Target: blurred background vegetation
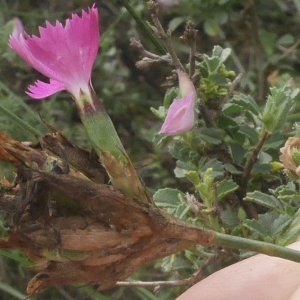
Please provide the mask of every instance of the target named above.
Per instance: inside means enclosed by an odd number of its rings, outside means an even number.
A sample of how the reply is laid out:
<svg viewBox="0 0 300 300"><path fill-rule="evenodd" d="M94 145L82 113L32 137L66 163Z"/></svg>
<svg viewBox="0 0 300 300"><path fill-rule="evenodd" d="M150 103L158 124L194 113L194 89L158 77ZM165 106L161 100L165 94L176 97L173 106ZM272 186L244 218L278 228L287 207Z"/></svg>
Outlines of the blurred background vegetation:
<svg viewBox="0 0 300 300"><path fill-rule="evenodd" d="M139 27L119 1L115 0L104 1L72 0L63 1L53 0L0 0L0 119L1 129L18 140L36 142L36 138L23 128L15 124L1 108L9 110L43 134L47 132L44 121L62 132L71 140L82 147L89 148L90 144L78 117L75 104L68 94L64 92L42 101L32 100L24 92L29 84L33 83L36 79L43 79L40 74L33 70L9 48L7 43L13 27L12 18L17 17L21 19L28 34L38 34L38 26L44 26L46 20L54 24L55 20L64 20L70 17L71 13L78 13L95 2L100 12L101 40L100 50L93 71L92 80L95 91L103 101L131 158L150 191L165 187L176 187L186 192L190 187L187 181L178 181L172 173L176 162L167 152L166 148L158 149L152 142L153 137L159 130L161 123L150 111L150 107L158 108L162 103L166 89L163 85L173 69L169 66L158 64L142 70L134 65L139 59L136 52L130 45L130 38L133 37L141 41L148 50L156 52L155 48L143 34ZM160 18L164 27L172 30L174 47L183 63L188 63L188 47L180 41L186 21L192 20L199 32L197 47L197 52L210 54L214 45L232 48L233 54L226 64L228 70L233 70L237 73L243 72L244 76L239 86L239 91L250 94L257 102L259 106L264 106L269 86L286 83L291 76L296 86L300 83L299 47L300 41L300 0L275 0L271 1L257 0L161 0ZM182 292L185 288L162 288L155 291L151 289L118 287L102 293L95 293L86 287L80 289L71 286L48 289L30 299L173 299ZM18 253L13 251L7 252L0 250L0 265L0 299L23 299L27 283L30 277L29 271L20 266L29 263ZM132 278L142 280L166 280L176 277L176 270L161 271L162 264L158 262L153 265L145 268L136 273ZM151 20L146 1L129 1L136 12L143 20ZM13 179L13 169L1 163L0 178ZM289 117L290 124L300 118L297 107ZM3 235L6 229L2 228Z"/></svg>

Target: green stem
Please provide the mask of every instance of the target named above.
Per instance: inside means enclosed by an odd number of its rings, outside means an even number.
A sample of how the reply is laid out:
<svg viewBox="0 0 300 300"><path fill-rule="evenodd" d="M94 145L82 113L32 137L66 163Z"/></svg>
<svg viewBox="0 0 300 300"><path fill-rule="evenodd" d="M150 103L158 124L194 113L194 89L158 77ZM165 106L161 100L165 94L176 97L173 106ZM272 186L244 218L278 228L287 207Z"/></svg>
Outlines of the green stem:
<svg viewBox="0 0 300 300"><path fill-rule="evenodd" d="M0 282L0 290L1 290L6 293L12 295L14 299L26 299L30 300L34 298L29 297L25 297L27 296L21 293L10 285L5 283Z"/></svg>
<svg viewBox="0 0 300 300"><path fill-rule="evenodd" d="M14 100L18 102L22 108L28 112L32 117L36 119L41 123L42 123L40 119L38 118L37 113L33 110L18 96L12 91L0 80L0 89L1 89L9 96Z"/></svg>
<svg viewBox="0 0 300 300"><path fill-rule="evenodd" d="M10 119L21 128L24 129L25 129L31 133L37 138L43 135L42 134L42 133L35 129L27 123L25 122L14 114L4 107L0 105L0 111L1 111Z"/></svg>
<svg viewBox="0 0 300 300"><path fill-rule="evenodd" d="M212 245L220 246L230 248L237 249L241 249L255 252L268 255L269 256L274 256L293 261L300 263L300 251L264 242L243 238L235 236L228 235L216 232L213 240L211 244Z"/></svg>
<svg viewBox="0 0 300 300"><path fill-rule="evenodd" d="M208 229L187 224L181 221L172 219L170 217L167 213L160 211L162 216L163 215L170 221L166 223L164 234L163 238L172 238L189 241L203 246L208 247L214 246L228 248L237 249L241 249L251 251L258 253L265 254L269 256L274 256L293 261L300 263L300 251L269 243L258 241L236 236L221 233Z"/></svg>

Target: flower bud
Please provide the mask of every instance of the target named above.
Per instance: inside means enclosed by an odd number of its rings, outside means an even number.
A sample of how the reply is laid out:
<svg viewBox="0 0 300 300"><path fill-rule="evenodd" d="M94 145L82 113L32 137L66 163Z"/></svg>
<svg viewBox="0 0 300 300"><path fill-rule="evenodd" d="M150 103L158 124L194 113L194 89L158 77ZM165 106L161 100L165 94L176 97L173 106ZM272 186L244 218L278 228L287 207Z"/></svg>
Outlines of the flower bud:
<svg viewBox="0 0 300 300"><path fill-rule="evenodd" d="M195 88L192 82L187 74L179 70L178 69L179 84L179 88L181 95L182 99L175 99L170 106L165 120L159 133L164 133L168 135L176 135L184 133L192 129L194 125L195 120L194 113L194 106L196 99L196 93Z"/></svg>

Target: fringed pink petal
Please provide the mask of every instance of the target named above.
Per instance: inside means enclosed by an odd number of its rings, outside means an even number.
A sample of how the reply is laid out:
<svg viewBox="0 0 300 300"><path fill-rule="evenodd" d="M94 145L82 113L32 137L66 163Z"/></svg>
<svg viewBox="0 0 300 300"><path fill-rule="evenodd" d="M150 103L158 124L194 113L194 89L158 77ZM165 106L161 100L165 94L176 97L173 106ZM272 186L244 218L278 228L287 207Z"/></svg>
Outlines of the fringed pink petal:
<svg viewBox="0 0 300 300"><path fill-rule="evenodd" d="M71 93L76 92L73 96L77 97L80 90L84 91L88 90L89 83L91 76L92 67L96 58L98 50L100 37L99 28L98 11L94 4L87 12L83 10L82 17L73 14L71 19L67 19L65 27L58 21L53 25L46 21L46 27L39 27L40 37L27 35L20 26L20 20L10 38L9 43L10 47L16 52L29 64L38 71L49 78L59 82Z"/></svg>
<svg viewBox="0 0 300 300"><path fill-rule="evenodd" d="M32 85L28 86L28 90L26 93L31 97L35 99L41 99L45 98L65 89L64 85L52 79L50 79L50 83L48 83L38 80Z"/></svg>

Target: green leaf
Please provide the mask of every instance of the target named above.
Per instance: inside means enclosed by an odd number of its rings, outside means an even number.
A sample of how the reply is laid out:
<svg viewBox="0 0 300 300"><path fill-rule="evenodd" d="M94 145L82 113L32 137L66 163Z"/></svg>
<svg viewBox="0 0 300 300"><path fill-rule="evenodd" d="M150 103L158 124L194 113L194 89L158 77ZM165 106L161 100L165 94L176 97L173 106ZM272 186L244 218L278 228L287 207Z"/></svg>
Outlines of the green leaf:
<svg viewBox="0 0 300 300"><path fill-rule="evenodd" d="M281 235L277 239L279 244L282 245L287 245L295 241L296 241L299 236L300 232L300 211L299 209L293 218L292 217L292 222L286 225L289 225L285 227Z"/></svg>
<svg viewBox="0 0 300 300"><path fill-rule="evenodd" d="M289 34L285 34L279 38L276 43L278 44L276 45L282 45L286 46L293 45L295 43L295 39L293 35Z"/></svg>
<svg viewBox="0 0 300 300"><path fill-rule="evenodd" d="M208 55L204 54L203 56L203 60L207 68L210 73L213 73L217 71L220 64L220 60L219 57L215 56L209 57Z"/></svg>
<svg viewBox="0 0 300 300"><path fill-rule="evenodd" d="M289 182L287 185L283 186L279 186L275 191L271 190L278 198L279 199L285 202L295 201L300 203L300 197L299 193L296 188L294 183L293 182Z"/></svg>
<svg viewBox="0 0 300 300"><path fill-rule="evenodd" d="M222 143L222 139L224 134L224 131L220 129L216 128L203 128L201 131L201 138L207 142L211 144L217 145L221 143Z"/></svg>
<svg viewBox="0 0 300 300"><path fill-rule="evenodd" d="M239 132L240 132L246 136L248 138L252 145L256 145L257 144L259 139L257 130L250 126L246 124L244 124L240 127Z"/></svg>
<svg viewBox="0 0 300 300"><path fill-rule="evenodd" d="M174 214L177 218L182 219L184 219L189 212L190 212L190 207L186 204L188 203L180 203L182 204L178 205L176 210Z"/></svg>
<svg viewBox="0 0 300 300"><path fill-rule="evenodd" d="M184 197L184 193L176 189L168 188L164 188L166 189L160 189L153 195L153 199L157 206L160 207L170 207L177 208L177 206L181 203L180 196Z"/></svg>
<svg viewBox="0 0 300 300"><path fill-rule="evenodd" d="M238 165L242 164L243 161L245 157L246 152L247 152L244 148L242 144L236 141L231 141L229 145L231 155L234 163L238 164Z"/></svg>
<svg viewBox="0 0 300 300"><path fill-rule="evenodd" d="M175 141L174 144L169 147L169 152L172 156L178 160L180 160L187 163L191 165L192 163L193 162L198 160L199 154L188 147L181 141Z"/></svg>
<svg viewBox="0 0 300 300"><path fill-rule="evenodd" d="M261 238L261 239L265 239L269 234L269 233L263 225L258 220L252 219L251 220L247 219L243 222L243 224L244 226L251 231L257 234L257 236Z"/></svg>
<svg viewBox="0 0 300 300"><path fill-rule="evenodd" d="M225 209L227 210L222 210L220 214L221 220L227 225L231 227L234 227L239 225L240 221L236 213L237 212L232 211L232 209L230 208Z"/></svg>
<svg viewBox="0 0 300 300"><path fill-rule="evenodd" d="M265 175L270 174L271 170L271 166L268 162L268 164L261 163L257 163L253 166L252 173L267 174Z"/></svg>
<svg viewBox="0 0 300 300"><path fill-rule="evenodd" d="M213 49L212 56L210 57L204 53L203 58L204 62L208 70L211 74L217 72L226 60L227 60L231 53L231 49L227 48L223 49L223 48L219 46L215 46ZM223 85L227 82L224 81L225 77L223 75L224 79L221 80L218 76L219 79L216 81L221 81ZM205 76L203 77L207 77L209 76Z"/></svg>
<svg viewBox="0 0 300 300"><path fill-rule="evenodd" d="M171 88L170 88L166 91L164 99L164 108L167 110L171 104L173 100L177 97L178 93L178 88L173 87Z"/></svg>
<svg viewBox="0 0 300 300"><path fill-rule="evenodd" d="M245 109L243 107L235 103L229 102L225 104L224 105L222 109L222 114L226 116L236 114L241 112Z"/></svg>
<svg viewBox="0 0 300 300"><path fill-rule="evenodd" d="M218 45L213 47L212 56L215 56L219 57L220 61L219 62L219 67L228 59L232 52L230 48L226 48L224 49Z"/></svg>
<svg viewBox="0 0 300 300"><path fill-rule="evenodd" d="M234 97L230 100L230 102L238 105L244 110L248 110L252 112L254 114L258 116L261 114L260 109L255 100L249 95L239 94L239 95L232 96Z"/></svg>
<svg viewBox="0 0 300 300"><path fill-rule="evenodd" d="M270 56L274 53L274 51L276 48L275 44L276 40L277 37L275 33L269 32L263 29L260 29L259 32L259 37L262 45L267 55Z"/></svg>
<svg viewBox="0 0 300 300"><path fill-rule="evenodd" d="M190 172L186 172L186 174L185 174L188 179L195 185L199 184L200 180L200 178L197 172L195 171L188 171Z"/></svg>
<svg viewBox="0 0 300 300"><path fill-rule="evenodd" d="M233 180L229 179L225 179L219 182L218 181L217 188L217 200L220 200L227 196L229 194L236 190L239 187Z"/></svg>
<svg viewBox="0 0 300 300"><path fill-rule="evenodd" d="M289 112L300 92L300 89L293 89L290 85L286 85L280 88L274 87L270 88L270 94L267 99L267 100L263 114L262 120L266 130L270 132L275 132L280 130L285 123L287 117Z"/></svg>
<svg viewBox="0 0 300 300"><path fill-rule="evenodd" d="M222 176L224 173L224 166L222 162L221 162L216 159L211 159L207 161L205 160L207 159L201 159L199 162L198 170L199 174L202 174L206 172L208 168L213 170L212 175L214 177Z"/></svg>
<svg viewBox="0 0 300 300"><path fill-rule="evenodd" d="M284 144L285 140L285 139L284 135L280 132L275 132L271 137L266 140L264 144L262 149L264 150L269 149L275 149L276 151Z"/></svg>
<svg viewBox="0 0 300 300"><path fill-rule="evenodd" d="M152 107L150 107L151 112L157 117L158 117L158 118L163 120L164 119L166 115L166 111L164 107L162 106L161 106L157 109L156 109Z"/></svg>
<svg viewBox="0 0 300 300"><path fill-rule="evenodd" d="M269 208L273 209L276 211L284 209L282 204L277 198L272 195L270 195L263 193L259 191L254 191L256 192L248 193L247 194L244 200L247 201L249 201L263 206Z"/></svg>
<svg viewBox="0 0 300 300"><path fill-rule="evenodd" d="M228 82L226 77L222 74L216 73L218 74L215 74L210 77L211 81L212 81L217 85L221 87L224 86L222 87L226 87L228 86Z"/></svg>
<svg viewBox="0 0 300 300"><path fill-rule="evenodd" d="M188 172L195 169L196 168L192 168L191 165L190 165L185 162L178 160L177 159L176 166L176 167L174 171L175 175L177 178L181 178L186 177L186 172Z"/></svg>
<svg viewBox="0 0 300 300"><path fill-rule="evenodd" d="M220 31L221 30L219 25L217 21L214 19L210 18L210 19L205 20L204 25L203 27L205 32L210 36L216 36Z"/></svg>
<svg viewBox="0 0 300 300"><path fill-rule="evenodd" d="M257 237L259 237L268 242L275 242L276 238L276 231L278 227L284 224L286 219L285 216L279 214L273 211L271 211L271 212L263 214L258 215L258 220L253 219L251 220L248 219L243 222L243 225L253 232L259 236ZM277 220L280 219L279 221Z"/></svg>

